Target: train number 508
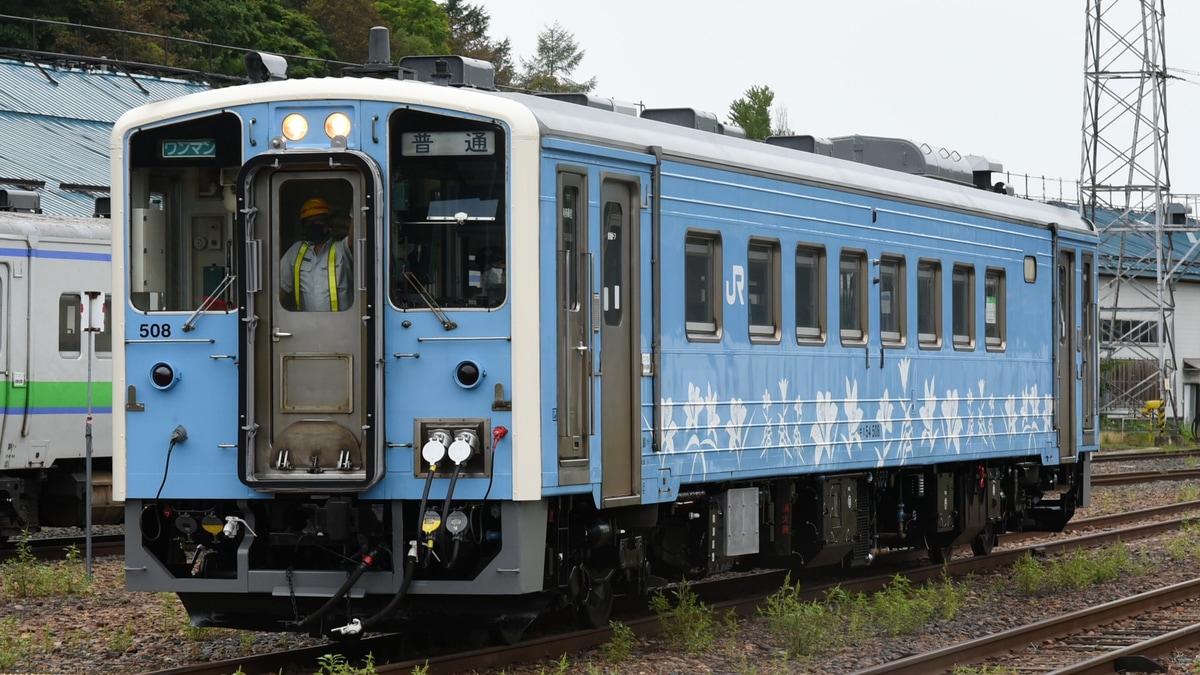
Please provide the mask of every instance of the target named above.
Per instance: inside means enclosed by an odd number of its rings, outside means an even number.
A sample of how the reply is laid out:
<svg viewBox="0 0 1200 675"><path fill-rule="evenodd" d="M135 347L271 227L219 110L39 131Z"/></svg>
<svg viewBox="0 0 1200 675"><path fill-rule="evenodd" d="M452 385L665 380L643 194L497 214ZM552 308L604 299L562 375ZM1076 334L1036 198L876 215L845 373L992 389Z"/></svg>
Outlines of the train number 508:
<svg viewBox="0 0 1200 675"><path fill-rule="evenodd" d="M171 333L171 328L170 324L140 324L139 329L139 335L143 338L163 338L170 337Z"/></svg>

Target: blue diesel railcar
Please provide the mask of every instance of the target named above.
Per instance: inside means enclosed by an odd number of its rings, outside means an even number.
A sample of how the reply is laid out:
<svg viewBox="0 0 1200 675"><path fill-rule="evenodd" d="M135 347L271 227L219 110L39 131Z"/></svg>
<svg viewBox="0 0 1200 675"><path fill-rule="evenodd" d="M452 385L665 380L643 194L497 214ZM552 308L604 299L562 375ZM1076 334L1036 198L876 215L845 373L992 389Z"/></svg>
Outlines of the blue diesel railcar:
<svg viewBox="0 0 1200 675"><path fill-rule="evenodd" d="M468 59L424 57L401 62L417 79L355 77L247 84L152 104L123 115L113 134L114 272L114 427L117 494L125 500L129 589L178 592L196 625L350 634L408 626L485 625L511 637L547 606L575 606L586 624L604 625L615 595L742 565L858 565L889 549L920 548L941 561L959 544L987 554L1001 531L1061 528L1088 496L1089 459L1096 446L1096 230L1074 212L995 192L744 138L706 118L669 110L683 125L547 97L490 91L487 69Z"/></svg>

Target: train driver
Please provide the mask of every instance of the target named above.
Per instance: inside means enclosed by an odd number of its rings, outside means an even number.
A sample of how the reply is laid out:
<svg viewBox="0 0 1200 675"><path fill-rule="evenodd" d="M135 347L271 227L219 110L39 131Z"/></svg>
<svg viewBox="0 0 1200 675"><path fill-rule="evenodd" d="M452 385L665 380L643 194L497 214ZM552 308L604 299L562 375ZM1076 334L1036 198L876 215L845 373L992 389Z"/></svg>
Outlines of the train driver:
<svg viewBox="0 0 1200 675"><path fill-rule="evenodd" d="M344 311L353 304L353 267L352 230L341 223L334 223L332 209L324 199L312 198L304 202L300 211L301 237L283 255L280 266L280 300L284 307L304 311ZM333 240L334 233L342 236ZM342 225L339 231L334 225Z"/></svg>

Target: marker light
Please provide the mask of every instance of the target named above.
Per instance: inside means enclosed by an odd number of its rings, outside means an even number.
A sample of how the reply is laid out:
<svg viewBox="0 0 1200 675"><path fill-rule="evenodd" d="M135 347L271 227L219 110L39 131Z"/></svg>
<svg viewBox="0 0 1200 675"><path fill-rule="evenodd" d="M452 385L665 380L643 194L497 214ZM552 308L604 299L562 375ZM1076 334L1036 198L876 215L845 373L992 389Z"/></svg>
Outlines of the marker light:
<svg viewBox="0 0 1200 675"><path fill-rule="evenodd" d="M485 372L478 363L468 360L460 362L455 368L454 377L455 382L461 387L468 389L473 388L479 384Z"/></svg>
<svg viewBox="0 0 1200 675"><path fill-rule="evenodd" d="M292 141L298 141L302 139L307 135L308 129L308 122L301 114L293 113L285 117L281 126L284 137Z"/></svg>
<svg viewBox="0 0 1200 675"><path fill-rule="evenodd" d="M177 371L169 364L165 362L157 362L151 369L150 377L153 385L160 390L166 390L173 386L179 378Z"/></svg>
<svg viewBox="0 0 1200 675"><path fill-rule="evenodd" d="M349 118L346 114L339 112L335 112L328 116L325 121L324 128L326 135L331 139L338 136L347 137L351 129L351 122Z"/></svg>

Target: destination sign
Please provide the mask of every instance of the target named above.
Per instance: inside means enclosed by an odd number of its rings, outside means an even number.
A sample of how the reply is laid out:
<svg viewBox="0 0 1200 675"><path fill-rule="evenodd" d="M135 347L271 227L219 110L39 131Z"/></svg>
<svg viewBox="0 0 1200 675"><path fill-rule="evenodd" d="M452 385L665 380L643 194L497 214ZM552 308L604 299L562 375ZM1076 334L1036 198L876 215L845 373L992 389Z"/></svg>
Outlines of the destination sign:
<svg viewBox="0 0 1200 675"><path fill-rule="evenodd" d="M216 143L215 139L191 139L187 140L161 140L161 157L165 159L188 158L216 158Z"/></svg>
<svg viewBox="0 0 1200 675"><path fill-rule="evenodd" d="M474 155L493 155L495 151L495 135L493 131L479 131L407 132L402 133L401 153L405 156L451 156Z"/></svg>

